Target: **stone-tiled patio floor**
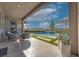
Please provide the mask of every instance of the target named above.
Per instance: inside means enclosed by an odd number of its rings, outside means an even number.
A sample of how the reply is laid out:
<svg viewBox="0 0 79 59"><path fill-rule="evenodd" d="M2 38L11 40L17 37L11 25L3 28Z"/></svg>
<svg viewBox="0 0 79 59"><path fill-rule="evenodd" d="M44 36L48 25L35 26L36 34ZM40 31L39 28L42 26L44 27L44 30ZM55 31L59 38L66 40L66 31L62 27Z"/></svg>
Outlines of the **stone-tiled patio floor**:
<svg viewBox="0 0 79 59"><path fill-rule="evenodd" d="M0 48L1 46L4 47L8 46L9 47L8 51L8 55L4 56L7 57L61 57L62 56L60 50L59 52L59 48L56 46L50 44L42 41L34 38L32 37L28 39L27 39L24 41L20 43L15 42L17 41L6 42L0 43Z"/></svg>
<svg viewBox="0 0 79 59"><path fill-rule="evenodd" d="M25 54L28 56L41 57L61 57L62 56L61 53L62 52L60 52L58 47L45 42L37 39L35 38L31 38L29 39L31 42L31 47L27 50L28 52L25 51Z"/></svg>

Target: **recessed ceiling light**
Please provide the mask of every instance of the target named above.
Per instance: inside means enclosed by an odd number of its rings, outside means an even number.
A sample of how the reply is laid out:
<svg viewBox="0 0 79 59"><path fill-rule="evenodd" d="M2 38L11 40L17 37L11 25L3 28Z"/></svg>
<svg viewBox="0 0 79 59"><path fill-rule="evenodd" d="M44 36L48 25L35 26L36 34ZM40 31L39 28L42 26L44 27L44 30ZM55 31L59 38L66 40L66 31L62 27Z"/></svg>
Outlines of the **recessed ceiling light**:
<svg viewBox="0 0 79 59"><path fill-rule="evenodd" d="M20 8L24 7L24 5L17 5L18 8Z"/></svg>
<svg viewBox="0 0 79 59"><path fill-rule="evenodd" d="M17 5L18 8L21 8L21 5Z"/></svg>

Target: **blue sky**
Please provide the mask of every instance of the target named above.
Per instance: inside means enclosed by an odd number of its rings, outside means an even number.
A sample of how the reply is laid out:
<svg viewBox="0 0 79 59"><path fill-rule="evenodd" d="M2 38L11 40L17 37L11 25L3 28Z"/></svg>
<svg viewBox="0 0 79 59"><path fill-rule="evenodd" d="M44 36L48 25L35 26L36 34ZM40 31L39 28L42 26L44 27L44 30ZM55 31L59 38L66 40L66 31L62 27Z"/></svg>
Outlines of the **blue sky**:
<svg viewBox="0 0 79 59"><path fill-rule="evenodd" d="M58 2L54 2L52 3L50 2L42 8L34 14L26 19L27 20L24 20L28 22L28 26L31 28L50 28L50 24L52 21L53 19L54 21L57 29L58 28L64 28L69 26L63 23L60 22L63 20L68 20L69 16L69 12L68 3L64 2L66 3L62 2L61 4L61 2L57 3Z"/></svg>

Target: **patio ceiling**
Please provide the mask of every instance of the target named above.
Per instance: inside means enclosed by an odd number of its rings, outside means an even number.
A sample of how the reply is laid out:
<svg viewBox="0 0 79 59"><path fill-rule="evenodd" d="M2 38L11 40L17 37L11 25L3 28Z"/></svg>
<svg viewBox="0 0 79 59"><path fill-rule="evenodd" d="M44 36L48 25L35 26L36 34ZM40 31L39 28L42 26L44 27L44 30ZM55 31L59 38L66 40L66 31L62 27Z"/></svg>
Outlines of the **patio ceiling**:
<svg viewBox="0 0 79 59"><path fill-rule="evenodd" d="M29 13L30 14L33 10L34 8L35 10L35 6L36 8L38 4L39 6L40 2L3 2L1 3L2 5L3 11L5 16L8 17L12 17L22 19L23 17L27 17L24 15L27 15Z"/></svg>

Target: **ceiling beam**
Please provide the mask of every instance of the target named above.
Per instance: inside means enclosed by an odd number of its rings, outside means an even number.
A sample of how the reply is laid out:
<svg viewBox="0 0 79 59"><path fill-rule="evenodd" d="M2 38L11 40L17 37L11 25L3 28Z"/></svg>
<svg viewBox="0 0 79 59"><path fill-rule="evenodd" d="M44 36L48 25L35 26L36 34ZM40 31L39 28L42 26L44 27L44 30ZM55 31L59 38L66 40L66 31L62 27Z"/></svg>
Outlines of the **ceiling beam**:
<svg viewBox="0 0 79 59"><path fill-rule="evenodd" d="M29 13L25 15L22 19L23 20L26 18L32 13L45 3L46 2L40 2L37 6L32 9Z"/></svg>

